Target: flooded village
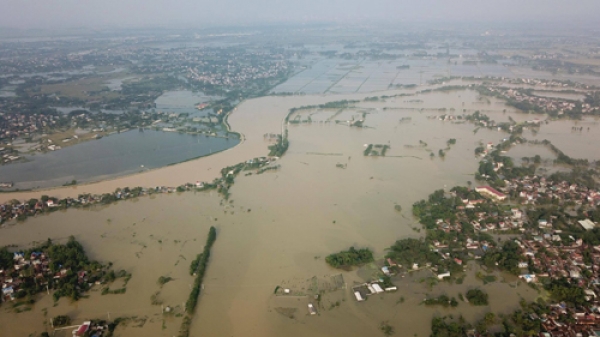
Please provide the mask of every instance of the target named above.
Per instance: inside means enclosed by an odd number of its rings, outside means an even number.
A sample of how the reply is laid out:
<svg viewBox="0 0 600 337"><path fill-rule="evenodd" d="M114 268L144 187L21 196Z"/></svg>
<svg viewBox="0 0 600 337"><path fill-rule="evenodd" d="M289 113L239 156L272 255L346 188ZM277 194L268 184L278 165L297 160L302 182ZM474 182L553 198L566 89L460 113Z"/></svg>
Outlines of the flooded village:
<svg viewBox="0 0 600 337"><path fill-rule="evenodd" d="M134 171L67 186L0 193L0 247L5 247L7 268L0 271L3 298L0 307L1 335L64 336L371 336L484 336L496 333L519 336L590 336L600 330L598 305L600 270L599 190L596 173L600 135L596 86L547 81L534 76L500 80L493 76L441 76L431 69L429 82L420 83L423 73L398 66L417 60L362 61L358 67L350 57L335 59L312 55L317 60L260 96L243 98L223 117L229 131L240 137L213 154L171 165L165 163L139 173ZM29 252L49 241L57 245L80 244L92 265L67 267L51 248ZM77 299L53 296L58 290L43 283L64 278L72 279ZM222 84L230 80L190 69L190 78ZM287 65L277 61L265 76L275 75ZM212 228L216 229L216 242L204 245ZM190 297L197 301L190 311ZM402 79L402 70L412 74ZM561 96L568 89L573 96Z"/></svg>

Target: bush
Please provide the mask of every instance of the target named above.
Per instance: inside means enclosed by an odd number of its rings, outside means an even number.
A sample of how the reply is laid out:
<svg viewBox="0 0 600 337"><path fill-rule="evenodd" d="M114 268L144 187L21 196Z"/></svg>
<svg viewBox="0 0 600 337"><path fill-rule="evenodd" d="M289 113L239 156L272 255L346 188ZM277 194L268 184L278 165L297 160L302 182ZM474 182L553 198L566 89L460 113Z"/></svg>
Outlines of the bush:
<svg viewBox="0 0 600 337"><path fill-rule="evenodd" d="M157 282L160 286L161 286L167 283L172 280L174 280L170 277L164 276L160 276Z"/></svg>
<svg viewBox="0 0 600 337"><path fill-rule="evenodd" d="M483 291L480 289L472 289L468 291L467 290L466 297L471 304L478 306L488 305L488 294Z"/></svg>
<svg viewBox="0 0 600 337"><path fill-rule="evenodd" d="M70 324L71 320L69 316L64 315L60 315L53 318L52 321L54 327L66 326Z"/></svg>

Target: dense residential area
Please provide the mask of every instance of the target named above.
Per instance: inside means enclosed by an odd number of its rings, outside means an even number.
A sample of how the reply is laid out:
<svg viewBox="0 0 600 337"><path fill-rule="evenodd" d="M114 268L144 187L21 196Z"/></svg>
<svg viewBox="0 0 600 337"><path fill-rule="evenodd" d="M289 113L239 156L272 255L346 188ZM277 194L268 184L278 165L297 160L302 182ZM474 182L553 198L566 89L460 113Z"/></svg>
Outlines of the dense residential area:
<svg viewBox="0 0 600 337"><path fill-rule="evenodd" d="M547 296L540 296L547 299L535 305L523 304L520 312L537 336L594 336L600 329L600 312L598 308L598 297L600 293L600 231L598 224L600 220L600 193L596 190L565 181L558 181L535 175L507 181L501 192L487 185L475 188L455 187L450 192L438 191L414 205L413 211L427 230L426 240L430 252L423 252L417 260L415 246L410 247L401 241L391 248L390 256L407 264L409 269L425 262L441 278L454 277L462 272L462 264L469 260L478 261L489 270L497 269L515 275ZM434 336L442 336L450 327L459 325L463 334L477 336L485 334L472 326L438 319L434 321ZM507 321L506 327L517 324L514 318ZM412 252L414 260L405 260Z"/></svg>

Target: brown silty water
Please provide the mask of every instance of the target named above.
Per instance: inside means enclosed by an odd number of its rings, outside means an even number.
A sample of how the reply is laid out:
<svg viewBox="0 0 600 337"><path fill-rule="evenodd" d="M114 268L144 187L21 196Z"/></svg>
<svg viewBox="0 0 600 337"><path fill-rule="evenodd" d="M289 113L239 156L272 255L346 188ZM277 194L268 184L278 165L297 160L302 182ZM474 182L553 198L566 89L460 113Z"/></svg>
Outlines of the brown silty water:
<svg viewBox="0 0 600 337"><path fill-rule="evenodd" d="M177 317L194 281L188 273L190 261L202 250L209 226L217 226L218 234L191 329L191 336L354 336L377 335L379 324L384 321L395 327L398 335L428 336L431 318L436 315L461 314L473 322L487 311L507 312L517 307L520 297L533 300L537 294L527 286L501 282L484 285L473 276L477 268L473 265L462 285L442 283L430 289L419 281L427 272L397 279L398 292L371 297L365 302L356 302L350 290L353 283L366 281L375 271L373 266L347 272L332 269L323 261L326 255L350 247L370 247L378 258L383 258L386 248L399 238L422 236L412 228L419 226L410 214L411 204L438 189L467 184L479 164L473 150L482 143L497 142L508 135L495 130L481 129L474 133L474 125L427 118L445 113L484 110L494 120L518 115L492 99L484 101L473 91L434 93L388 99L384 102L361 102L343 111L315 110L300 114L303 121L310 113L313 122L289 126L290 149L278 163L281 169L236 178L229 201L225 202L214 192L161 195L85 210L70 210L30 219L2 230L0 245L13 244L25 245L48 238L59 239L73 235L82 243L93 259L113 262L116 269L125 269L133 274L125 294L101 296L97 287L87 298L71 304L64 298L54 307L50 296L41 295L32 311L15 314L6 305L1 308L0 325L10 336L45 331L44 321L59 314L69 314L75 322L93 318L136 316L138 320L116 330L119 336L175 336L182 317ZM222 167L266 154L265 132L281 132L283 119L289 108L341 99L362 98L366 95L340 96L267 97L246 101L231 116L232 128L243 131L246 141L236 148L214 156L148 173L143 177L133 176L88 186L79 186L77 190L112 188L116 181L132 186L157 177L157 185L170 183L174 173L186 178L211 175ZM482 286L490 295L490 308L475 307L463 302L454 310L418 305L427 294L457 296L473 286ZM306 305L315 299L307 296L274 296L275 286L289 288L296 294L312 294L314 280L325 282L341 273L346 288L324 293L318 315L310 316ZM364 157L364 144L390 144L386 157ZM174 315L162 316L160 306L151 304L151 297L158 291L163 304L174 308ZM365 128L350 127L344 122L363 115ZM161 288L156 281L161 275L175 278ZM446 141L453 137L458 141L447 150ZM438 157L439 149L446 149L445 157ZM396 203L402 206L402 213L393 209Z"/></svg>

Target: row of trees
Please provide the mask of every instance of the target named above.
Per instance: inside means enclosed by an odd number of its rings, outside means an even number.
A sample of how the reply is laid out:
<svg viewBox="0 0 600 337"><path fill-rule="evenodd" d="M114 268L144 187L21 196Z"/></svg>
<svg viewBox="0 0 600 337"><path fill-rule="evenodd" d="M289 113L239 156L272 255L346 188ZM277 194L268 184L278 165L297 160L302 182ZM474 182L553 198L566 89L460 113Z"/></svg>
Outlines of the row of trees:
<svg viewBox="0 0 600 337"><path fill-rule="evenodd" d="M187 314L182 321L179 333L179 337L189 337L189 330L191 323L191 318L197 305L198 298L200 294L203 278L205 274L212 246L216 240L216 228L211 225L205 246L202 253L198 255L196 259L191 263L190 270L191 273L195 273L196 277L192 289L185 306Z"/></svg>
<svg viewBox="0 0 600 337"><path fill-rule="evenodd" d="M445 307L451 306L452 307L456 307L458 306L458 302L454 297L450 298L449 296L445 295L441 295L435 298L428 298L424 300L424 304L429 306L438 305Z"/></svg>
<svg viewBox="0 0 600 337"><path fill-rule="evenodd" d="M280 135L277 136L277 140L275 144L269 146L268 148L270 152L269 151L269 156L281 157L287 150L289 146L289 144L287 134L287 130L284 136Z"/></svg>

